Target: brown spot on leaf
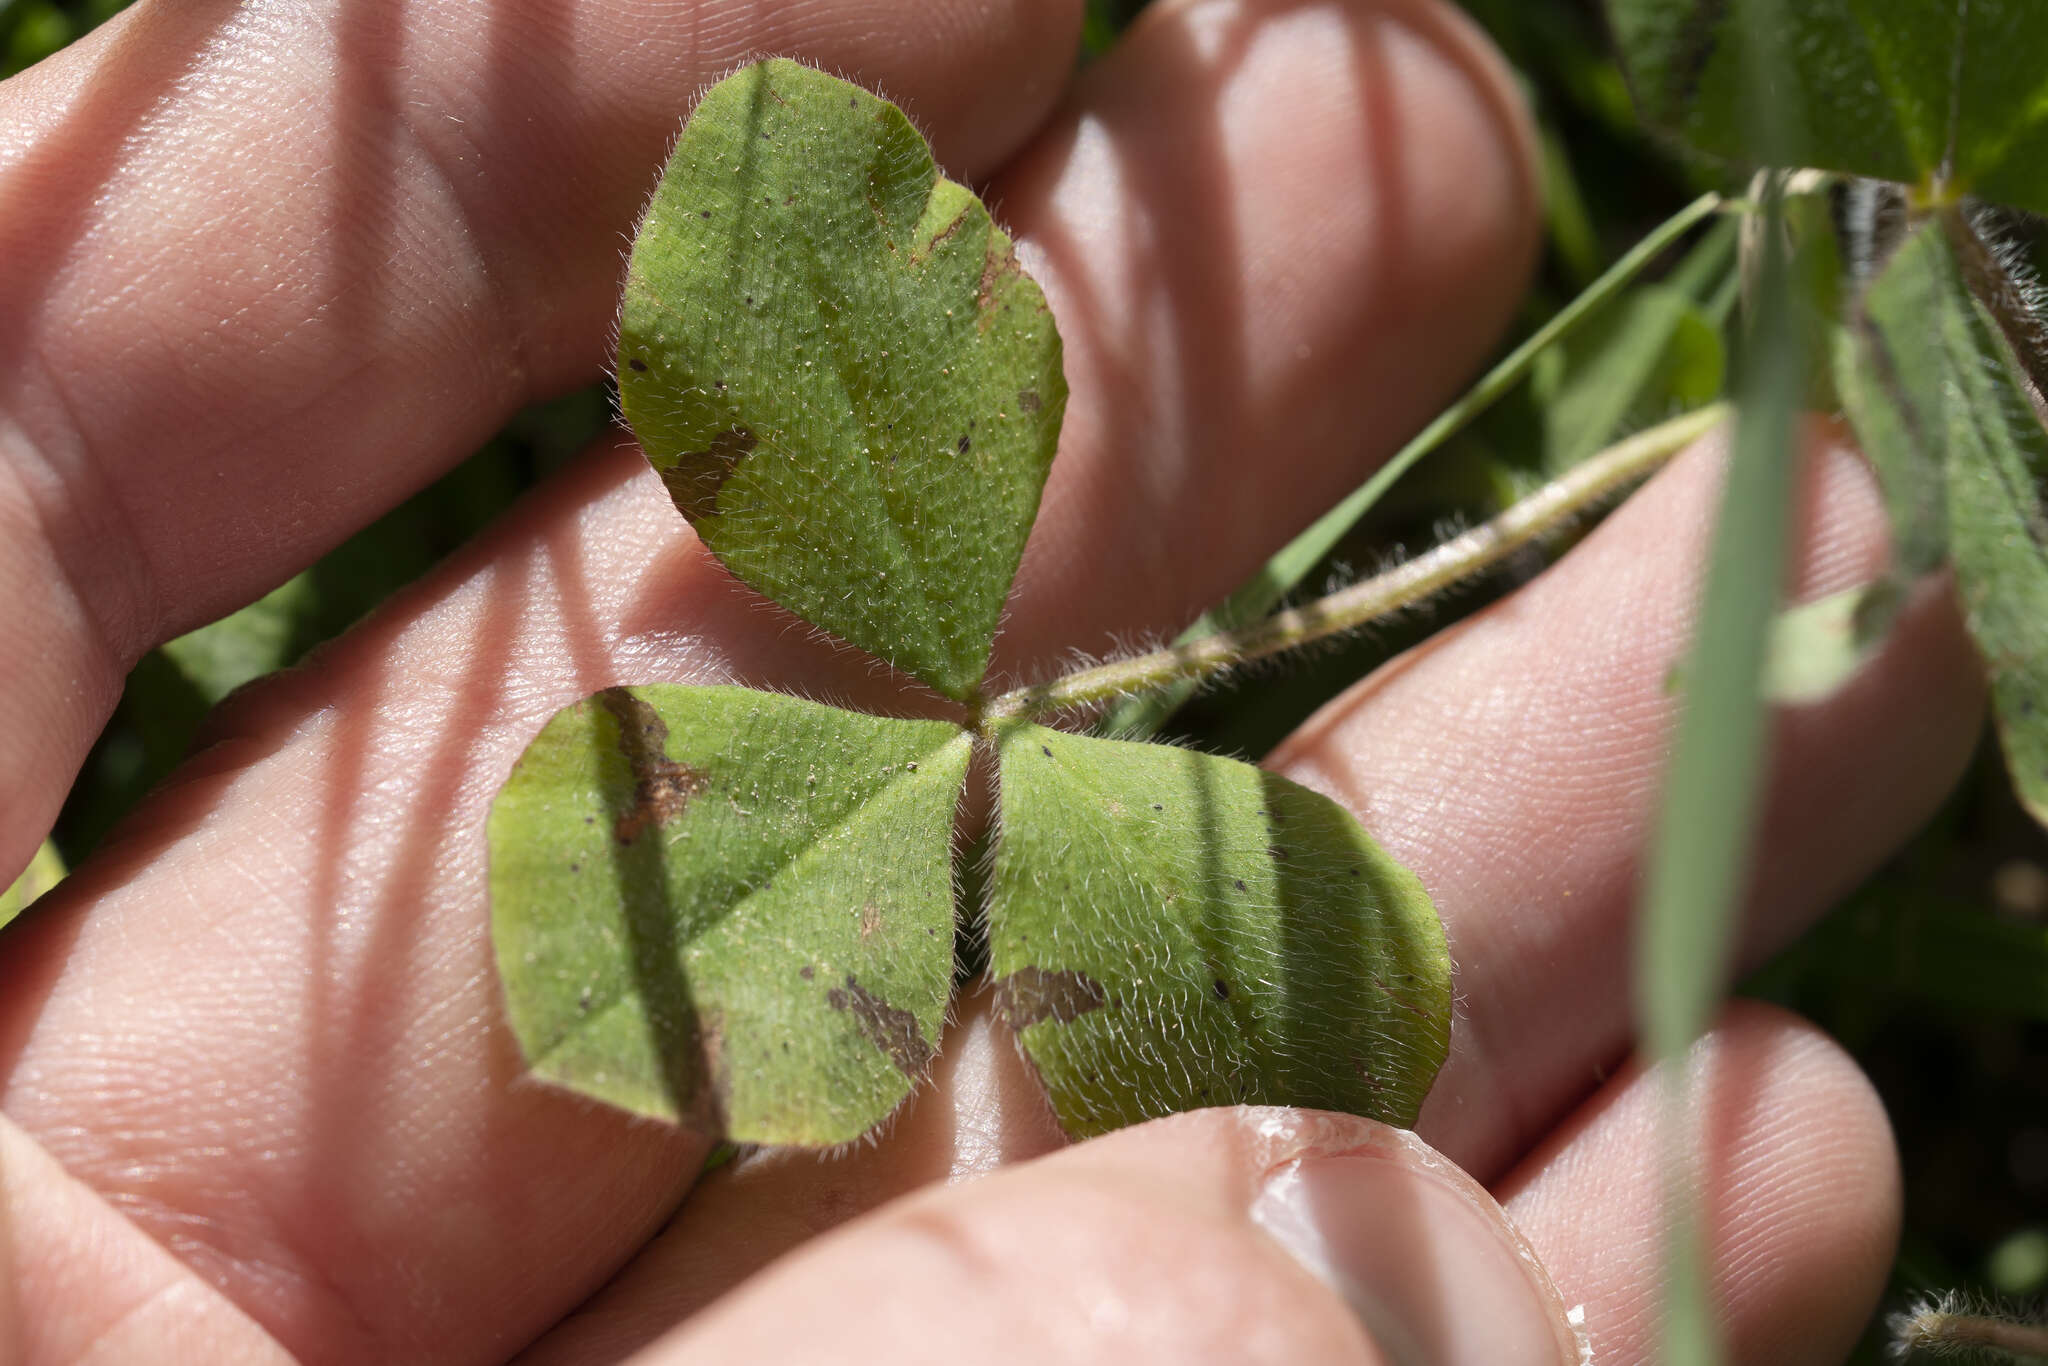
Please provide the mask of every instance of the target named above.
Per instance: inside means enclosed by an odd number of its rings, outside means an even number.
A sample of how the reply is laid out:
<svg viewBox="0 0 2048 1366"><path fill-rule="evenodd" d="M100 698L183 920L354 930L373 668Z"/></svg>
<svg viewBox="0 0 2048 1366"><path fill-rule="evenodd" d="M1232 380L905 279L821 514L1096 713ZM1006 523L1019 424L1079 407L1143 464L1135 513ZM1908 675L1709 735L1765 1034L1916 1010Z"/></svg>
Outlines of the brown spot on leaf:
<svg viewBox="0 0 2048 1366"><path fill-rule="evenodd" d="M935 1054L935 1049L925 1038L913 1012L890 1006L862 987L850 973L843 988L828 988L826 1002L835 1010L851 1014L864 1038L888 1057L898 1070L911 1077L922 1077Z"/></svg>
<svg viewBox="0 0 2048 1366"><path fill-rule="evenodd" d="M1372 985L1391 1002L1400 1008L1409 1012L1427 1024L1433 1022L1428 1011L1397 994L1378 978L1370 978Z"/></svg>
<svg viewBox="0 0 2048 1366"><path fill-rule="evenodd" d="M958 231L968 218L971 206L964 206L956 217L934 233L930 240L920 247L915 245L907 258L909 265L918 266L930 259L944 242Z"/></svg>
<svg viewBox="0 0 2048 1366"><path fill-rule="evenodd" d="M676 507L693 522L718 513L717 501L724 484L743 458L755 449L757 442L752 432L743 427L734 427L714 435L708 449L682 453L672 466L658 471Z"/></svg>
<svg viewBox="0 0 2048 1366"><path fill-rule="evenodd" d="M1078 970L1050 970L1029 965L996 981L993 1006L998 1017L1015 1034L1030 1026L1048 1020L1064 1024L1107 1004L1107 992L1101 984Z"/></svg>
<svg viewBox="0 0 2048 1366"><path fill-rule="evenodd" d="M977 292L978 321L980 328L985 329L993 319L996 302L996 292L1004 277L1018 275L1022 269L1016 257L1013 243L992 240L985 256Z"/></svg>
<svg viewBox="0 0 2048 1366"><path fill-rule="evenodd" d="M632 844L646 829L662 827L679 815L690 799L706 789L709 779L700 771L671 759L666 752L668 726L650 705L624 688L614 687L599 692L598 700L615 719L620 731L620 747L636 780L631 808L617 816L614 832L619 844Z"/></svg>
<svg viewBox="0 0 2048 1366"><path fill-rule="evenodd" d="M807 964L800 967L799 972L799 976L804 980L808 981L813 979L815 974L813 966Z"/></svg>
<svg viewBox="0 0 2048 1366"><path fill-rule="evenodd" d="M883 918L881 908L871 901L861 907L859 917L859 933L863 940L869 938L881 928Z"/></svg>
<svg viewBox="0 0 2048 1366"><path fill-rule="evenodd" d="M1350 1063L1355 1074L1376 1096L1384 1093L1386 1085L1373 1071L1366 1060L1359 1058L1353 1058Z"/></svg>
<svg viewBox="0 0 2048 1366"><path fill-rule="evenodd" d="M1038 413L1042 407L1041 397L1035 389L1025 389L1018 392L1018 401L1020 409L1027 413Z"/></svg>
<svg viewBox="0 0 2048 1366"><path fill-rule="evenodd" d="M648 367L645 361L637 357L628 359L628 367L636 373L643 373L647 371Z"/></svg>

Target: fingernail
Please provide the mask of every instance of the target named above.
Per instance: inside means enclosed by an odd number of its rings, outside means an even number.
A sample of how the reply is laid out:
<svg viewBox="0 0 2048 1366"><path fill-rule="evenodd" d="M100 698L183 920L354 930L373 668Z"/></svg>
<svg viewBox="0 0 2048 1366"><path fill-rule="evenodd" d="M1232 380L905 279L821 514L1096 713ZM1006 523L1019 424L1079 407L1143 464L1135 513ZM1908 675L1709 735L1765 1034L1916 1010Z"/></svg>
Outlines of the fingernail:
<svg viewBox="0 0 2048 1366"><path fill-rule="evenodd" d="M1404 1366L1498 1366L1505 1362L1577 1366L1585 1360L1575 1312L1568 1312L1533 1252L1478 1183L1412 1136L1389 1130L1387 1139L1365 1150L1288 1162L1271 1173L1251 1209L1251 1218L1301 1263L1335 1289L1358 1314L1389 1362Z"/></svg>

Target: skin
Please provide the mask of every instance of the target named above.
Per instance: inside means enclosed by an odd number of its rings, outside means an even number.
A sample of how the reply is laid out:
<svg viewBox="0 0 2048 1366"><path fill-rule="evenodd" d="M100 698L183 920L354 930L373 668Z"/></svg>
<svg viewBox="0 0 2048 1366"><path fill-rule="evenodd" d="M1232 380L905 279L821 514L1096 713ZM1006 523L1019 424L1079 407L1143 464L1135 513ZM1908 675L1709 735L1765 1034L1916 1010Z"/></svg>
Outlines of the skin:
<svg viewBox="0 0 2048 1366"><path fill-rule="evenodd" d="M1464 381L1510 315L1537 241L1530 135L1506 74L1469 26L1430 0L1196 0L1158 5L1111 58L1071 76L1079 4L1058 0L254 4L147 0L0 93L0 650L0 868L24 864L141 652L264 591L465 454L521 404L600 373L626 233L691 93L753 51L797 54L882 89L914 112L950 172L983 183L1061 318L1073 395L1062 448L999 646L998 672L1025 678L1121 635L1170 634L1373 467ZM692 1183L705 1143L522 1082L488 962L482 818L518 751L558 707L612 682L737 680L872 703L895 692L867 661L792 632L716 569L624 437L602 443L444 566L306 666L231 701L199 754L0 948L0 1361L420 1362L919 1359L1373 1362L1387 1346L1247 1216L1250 1191L1299 1152L1395 1152L1360 1120L1208 1110L1066 1149L1000 1029L965 1001L934 1080L880 1142L826 1159L772 1154ZM1630 1062L1627 919L1674 704L1662 684L1685 641L1721 455L1713 440L1683 457L1546 575L1332 702L1271 763L1350 805L1438 899L1460 976L1452 1054L1419 1132L1500 1202L1473 1195L1503 1247L1511 1218L1607 1361L1643 1360L1656 1328L1656 1081ZM1801 1022L1749 1005L1731 1011L1694 1061L1711 1266L1731 1361L1839 1361L1881 1290L1899 1211L1884 1114L1847 1057ZM1842 694L1782 717L1742 953L1753 962L1795 934L1924 820L1962 768L1983 703L1954 604L1935 586ZM1884 562L1883 515L1859 459L1816 425L1798 525L1796 597L1857 583ZM1487 1299L1452 1268L1437 1313L1482 1316ZM1440 1160L1399 1148L1396 1188Z"/></svg>

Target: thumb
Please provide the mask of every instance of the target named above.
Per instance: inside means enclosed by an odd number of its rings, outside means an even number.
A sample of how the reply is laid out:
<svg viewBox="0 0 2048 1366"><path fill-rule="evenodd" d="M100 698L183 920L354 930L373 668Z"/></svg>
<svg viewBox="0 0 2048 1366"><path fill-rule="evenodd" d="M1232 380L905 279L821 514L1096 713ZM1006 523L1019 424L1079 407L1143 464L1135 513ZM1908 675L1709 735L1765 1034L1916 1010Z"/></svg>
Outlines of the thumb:
<svg viewBox="0 0 2048 1366"><path fill-rule="evenodd" d="M633 1360L641 1366L684 1361L817 1362L1146 1363L1429 1363L1433 1366L1576 1363L1581 1357L1558 1294L1526 1244L1480 1185L1410 1133L1348 1116L1270 1108L1206 1110L1149 1123L975 1180L906 1197L795 1252Z"/></svg>

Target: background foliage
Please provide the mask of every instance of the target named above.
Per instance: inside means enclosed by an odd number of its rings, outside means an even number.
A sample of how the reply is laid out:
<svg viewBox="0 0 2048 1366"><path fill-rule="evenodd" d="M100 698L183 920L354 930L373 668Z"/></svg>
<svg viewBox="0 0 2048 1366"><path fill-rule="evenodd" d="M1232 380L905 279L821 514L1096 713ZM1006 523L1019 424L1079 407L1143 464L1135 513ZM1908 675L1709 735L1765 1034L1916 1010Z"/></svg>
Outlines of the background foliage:
<svg viewBox="0 0 2048 1366"><path fill-rule="evenodd" d="M1906 1171L1908 1224L1894 1279L1894 1296L1959 1286L2008 1296L2048 1295L2048 839L2020 810L1991 743L1929 828L1806 937L1743 988L1806 1013L1845 1042L1878 1084L1898 1134ZM295 663L451 551L604 427L615 400L596 387L526 410L469 461L249 609L146 656L76 785L54 839L74 865L189 746L211 703L253 676ZM1723 382L1725 329L1735 301L1732 234L1709 229L1658 267L1659 288L1633 292L1482 419L1412 473L1308 582L1309 589L1431 540L1442 524L1485 516L1589 443L1712 398ZM1647 231L1714 182L1711 171L1681 161L1640 129L1592 0L1463 0L1518 68L1541 124L1549 250L1508 346L1534 330ZM1168 732L1218 752L1261 755L1325 699L1385 658L1541 569L1534 555L1497 577L1401 622L1277 671L1256 671L1193 701ZM39 60L116 12L125 0L0 0L0 76ZM1108 46L1145 0L1091 0L1082 61ZM1858 1360L1879 1360L1873 1336Z"/></svg>

